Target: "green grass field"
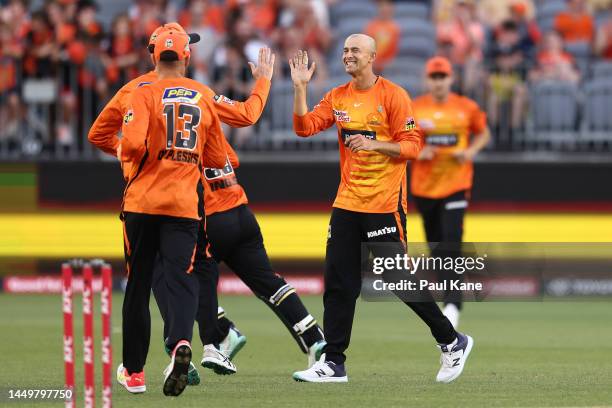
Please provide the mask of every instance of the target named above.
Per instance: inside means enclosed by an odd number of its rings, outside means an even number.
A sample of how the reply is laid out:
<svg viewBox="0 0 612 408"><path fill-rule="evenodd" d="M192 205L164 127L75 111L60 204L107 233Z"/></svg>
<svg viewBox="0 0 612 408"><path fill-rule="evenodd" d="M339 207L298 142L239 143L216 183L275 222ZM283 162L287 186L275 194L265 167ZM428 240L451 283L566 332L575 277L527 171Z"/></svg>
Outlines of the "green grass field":
<svg viewBox="0 0 612 408"><path fill-rule="evenodd" d="M290 377L294 370L304 368L306 360L284 328L267 307L253 297L223 297L220 302L248 338L248 343L235 360L238 370L237 375L222 377L202 368L203 382L199 386L188 388L178 399L165 398L161 391L161 373L168 360L162 350L160 321L156 308L152 305L154 323L150 353L146 369L148 392L134 397L118 386L114 387L114 406L119 407L308 407L318 406L343 407L521 407L612 406L612 304L608 302L479 303L467 305L461 328L475 337L475 347L462 377L450 385L436 384L434 380L438 367L438 352L425 326L401 303L359 303L347 365L350 382L346 384L317 384L295 383ZM3 355L0 373L0 406L61 406L61 403L7 403L7 390L11 388L62 388L63 380L60 296L27 296L2 294L0 298L0 329ZM117 294L114 299L114 369L121 358L120 311L122 298ZM322 313L321 297L307 297L305 301L313 314L320 317ZM96 375L100 378L99 350L100 320L96 324ZM77 341L77 381L82 381L82 347ZM78 338L82 334L81 316L79 311L75 316L75 331ZM195 358L201 359L200 339L194 339ZM82 383L77 383L77 391L82 398ZM74 302L80 305L80 296Z"/></svg>

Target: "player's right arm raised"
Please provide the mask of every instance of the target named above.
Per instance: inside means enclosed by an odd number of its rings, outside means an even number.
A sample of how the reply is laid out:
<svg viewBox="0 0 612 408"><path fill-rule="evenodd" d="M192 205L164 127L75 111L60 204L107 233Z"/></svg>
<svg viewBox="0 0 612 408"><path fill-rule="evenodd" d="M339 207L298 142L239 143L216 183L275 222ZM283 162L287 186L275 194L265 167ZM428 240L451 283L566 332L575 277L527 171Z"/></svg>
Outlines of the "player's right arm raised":
<svg viewBox="0 0 612 408"><path fill-rule="evenodd" d="M256 123L260 118L266 104L271 85L275 56L268 47L259 49L259 56L257 65L250 62L249 63L255 82L252 92L248 99L243 102L230 100L222 95L215 95L215 108L221 121L233 127L241 127L250 126Z"/></svg>
<svg viewBox="0 0 612 408"><path fill-rule="evenodd" d="M313 62L309 69L308 66L308 56L306 51L299 50L295 56L289 60L289 64L294 88L294 119L293 117L294 131L298 136L305 137L313 135L332 126L334 122L334 118L330 93L326 94L322 101L314 108L312 112L308 112L307 97L307 85L313 74L317 64Z"/></svg>

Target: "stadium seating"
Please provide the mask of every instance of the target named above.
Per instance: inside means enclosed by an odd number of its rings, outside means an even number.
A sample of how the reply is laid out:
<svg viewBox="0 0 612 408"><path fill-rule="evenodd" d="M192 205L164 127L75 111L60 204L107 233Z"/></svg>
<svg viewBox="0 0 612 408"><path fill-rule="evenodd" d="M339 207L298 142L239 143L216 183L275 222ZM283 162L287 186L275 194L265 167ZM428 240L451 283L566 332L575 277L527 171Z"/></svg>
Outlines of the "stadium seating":
<svg viewBox="0 0 612 408"><path fill-rule="evenodd" d="M597 78L586 83L584 87L585 101L583 112L583 120L581 132L582 138L588 142L600 142L611 139L609 136L612 131L612 115L610 115L610 108L612 105L612 78Z"/></svg>
<svg viewBox="0 0 612 408"><path fill-rule="evenodd" d="M531 97L531 117L527 124L534 141L546 143L556 146L568 143L573 145L577 142L576 133L578 122L578 87L574 83L555 81L543 81L533 84L530 89Z"/></svg>
<svg viewBox="0 0 612 408"><path fill-rule="evenodd" d="M420 37L434 40L436 37L436 33L435 29L432 24L426 21L418 19L412 18L403 20L400 24L401 28L402 38Z"/></svg>
<svg viewBox="0 0 612 408"><path fill-rule="evenodd" d="M370 19L377 15L377 7L373 2L367 1L348 1L344 2L339 2L332 8L331 16L336 25L337 24L342 22L362 18Z"/></svg>
<svg viewBox="0 0 612 408"><path fill-rule="evenodd" d="M612 62L604 61L599 61L591 64L591 75L594 79L601 78L607 78L605 77L612 78Z"/></svg>
<svg viewBox="0 0 612 408"><path fill-rule="evenodd" d="M431 57L434 55L435 47L435 42L433 39L422 37L402 36L399 47L399 55L406 57L416 57L426 59Z"/></svg>
<svg viewBox="0 0 612 408"><path fill-rule="evenodd" d="M411 18L420 19L425 20L429 18L430 12L429 7L422 3L398 2L395 5L395 14L397 19L400 20Z"/></svg>
<svg viewBox="0 0 612 408"><path fill-rule="evenodd" d="M565 44L565 50L573 56L575 60L576 64L580 71L582 75L588 74L588 70L590 62L592 51L590 43L586 42L573 42Z"/></svg>
<svg viewBox="0 0 612 408"><path fill-rule="evenodd" d="M426 61L427 60L422 58L406 57L398 57L389 64L385 69L383 73L386 76L392 76L396 77L402 75L415 78L422 78L424 74L423 72Z"/></svg>

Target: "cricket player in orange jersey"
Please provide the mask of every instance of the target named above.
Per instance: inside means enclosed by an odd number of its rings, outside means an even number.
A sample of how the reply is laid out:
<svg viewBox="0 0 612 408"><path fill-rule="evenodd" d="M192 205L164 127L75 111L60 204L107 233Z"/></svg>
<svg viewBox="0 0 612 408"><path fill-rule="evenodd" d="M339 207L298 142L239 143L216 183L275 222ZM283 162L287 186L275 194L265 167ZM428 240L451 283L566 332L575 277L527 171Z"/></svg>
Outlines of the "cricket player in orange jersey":
<svg viewBox="0 0 612 408"><path fill-rule="evenodd" d="M384 247L385 256L403 256L406 252L403 222L405 203L406 162L417 158L422 144L421 137L414 120L410 98L405 90L388 80L374 74L372 67L376 57L376 44L372 38L363 34L352 34L345 40L342 58L346 73L352 77L350 81L329 91L315 108L309 113L306 96L307 86L315 69L315 63L309 66L307 52L299 51L289 62L294 88L294 130L298 136L308 137L335 125L338 131L341 179L330 220L326 253L324 307L324 332L327 344L320 360L309 369L294 373L294 380L312 382L348 382L344 363L346 358L344 353L349 344L356 301L360 294L361 282L362 242L377 256L378 248ZM420 293L419 302L406 300L406 304L428 325L442 352L442 365L436 379L440 382L451 382L461 374L473 344L472 337L456 332L450 322L442 313L429 293Z"/></svg>
<svg viewBox="0 0 612 408"><path fill-rule="evenodd" d="M411 190L418 210L422 217L427 240L430 244L432 256L446 257L460 255L463 230L463 220L468 203L469 191L472 187L473 169L472 159L490 141L490 133L486 121L486 115L473 100L451 92L453 73L451 64L445 57L434 57L427 62L425 70L428 93L415 99L413 104L416 120L425 137L425 145L418 157L411 165ZM447 290L444 296L444 313L456 329L458 324L462 301L462 292ZM440 280L456 279L464 277L451 272L440 271Z"/></svg>
<svg viewBox="0 0 612 408"><path fill-rule="evenodd" d="M211 100L205 97L206 88L197 82L184 77L190 59L189 38L183 31L169 30L159 35L154 50L158 79L133 91L122 129L123 137L117 149L117 155L121 162L130 165L122 209L126 261L128 270L128 278L123 307L123 361L118 370L118 380L131 392L145 392L144 369L150 338L150 324L149 303L154 266L158 263L163 272L167 293L167 312L165 324L169 327L165 345L171 350L171 360L164 373L163 393L168 396L179 396L187 385L188 371L192 355L191 340L198 299L198 279L192 274L200 222L198 186L201 182L201 170L203 166L222 167L228 158L218 116Z"/></svg>
<svg viewBox="0 0 612 408"><path fill-rule="evenodd" d="M125 84L108 103L97 117L90 130L88 137L91 143L106 153L116 156L120 140L118 136L131 99L132 92L140 87L157 81L158 77L157 68ZM270 79L258 74L257 79L251 97L244 103L229 104L228 102L215 104L216 109L226 123L234 124L238 122L252 124L258 119L266 102L270 86ZM202 265L207 262L214 262L207 253L208 244L203 221L198 231L198 248L194 264L194 268L199 279L207 279L199 271L204 269ZM155 67L154 47L156 40L161 34L169 30L175 30L184 33L189 36L189 44L198 43L200 36L194 33L187 34L178 23L168 23L158 27L151 35L148 46L152 62ZM227 334L223 341L236 348L247 339L240 334L233 324L224 314L219 314L219 321L218 326L222 326L222 332ZM208 364L212 364L216 371L222 371L229 374L237 370L224 354L210 347L206 351ZM165 291L156 289L164 287L161 271L157 267L154 271L153 288L154 294L163 316L167 310ZM200 383L200 377L195 365L190 364L188 379L189 385L196 385ZM221 95L216 95L210 88L205 87L205 97L212 101L221 102L228 100ZM122 168L126 180L130 172L130 167L129 163L123 163ZM263 55L263 50L260 54L260 66L254 67L254 73L260 72ZM200 216L204 218L203 197L200 197ZM207 281L201 281L200 286L206 294L211 291L206 289ZM164 340L167 336L168 325L164 325ZM122 383L122 376L118 375L118 381ZM217 309L215 305L215 310L210 312L217 314ZM217 325L209 327L213 331ZM166 348L167 354L172 351ZM233 351L230 346L228 351Z"/></svg>
<svg viewBox="0 0 612 408"><path fill-rule="evenodd" d="M321 331L314 318L307 311L293 288L281 277L273 271L263 245L263 240L255 217L246 205L248 201L245 192L238 183L234 170L239 165L238 157L229 144L226 145L230 159L223 169L205 168L203 181L206 200L207 229L212 230L211 249L216 259L225 261L237 274L277 315L293 336L301 350L308 355L309 365L317 358L324 343ZM232 374L236 369L222 357L226 354L231 360L247 340L225 315L225 311L217 305L218 266L214 259L204 259L203 251L197 251L194 269L200 281L200 298L197 318L201 339L205 347L202 365L213 369L219 374ZM234 101L210 91L210 98L214 101L221 121L235 127L250 126L258 120L264 108L273 71L274 56L269 49L261 49L257 66L250 64L256 81L253 93L246 102ZM137 78L119 91L120 96L112 99L93 125L89 138L102 148L109 145L109 152L118 140L116 122L122 120L121 113L123 102L143 79ZM165 315L165 296L161 279L154 273L153 292L162 314ZM159 27L151 36L149 49L163 30L170 28L182 30L181 25L170 23ZM199 375L193 365L189 371L189 384L194 385L199 383ZM242 228L232 229L236 224L232 217L239 217ZM155 76L150 73L140 77L147 80L156 80ZM218 345L221 354L211 349L211 344ZM190 34L190 44L194 42L195 34Z"/></svg>

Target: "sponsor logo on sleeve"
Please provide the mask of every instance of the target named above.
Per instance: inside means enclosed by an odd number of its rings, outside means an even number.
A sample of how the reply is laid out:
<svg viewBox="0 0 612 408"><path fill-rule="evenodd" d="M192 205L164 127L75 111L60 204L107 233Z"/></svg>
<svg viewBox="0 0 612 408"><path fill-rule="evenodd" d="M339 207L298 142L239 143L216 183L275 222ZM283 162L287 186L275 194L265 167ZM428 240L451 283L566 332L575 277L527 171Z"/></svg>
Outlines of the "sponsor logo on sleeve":
<svg viewBox="0 0 612 408"><path fill-rule="evenodd" d="M213 98L216 103L223 103L234 106L233 105L235 104L235 101L222 95L215 95Z"/></svg>
<svg viewBox="0 0 612 408"><path fill-rule="evenodd" d="M133 120L134 114L132 109L128 110L124 116L123 121L126 125Z"/></svg>
<svg viewBox="0 0 612 408"><path fill-rule="evenodd" d="M407 131L416 129L416 125L415 121L413 117L409 117L406 119L405 130Z"/></svg>

